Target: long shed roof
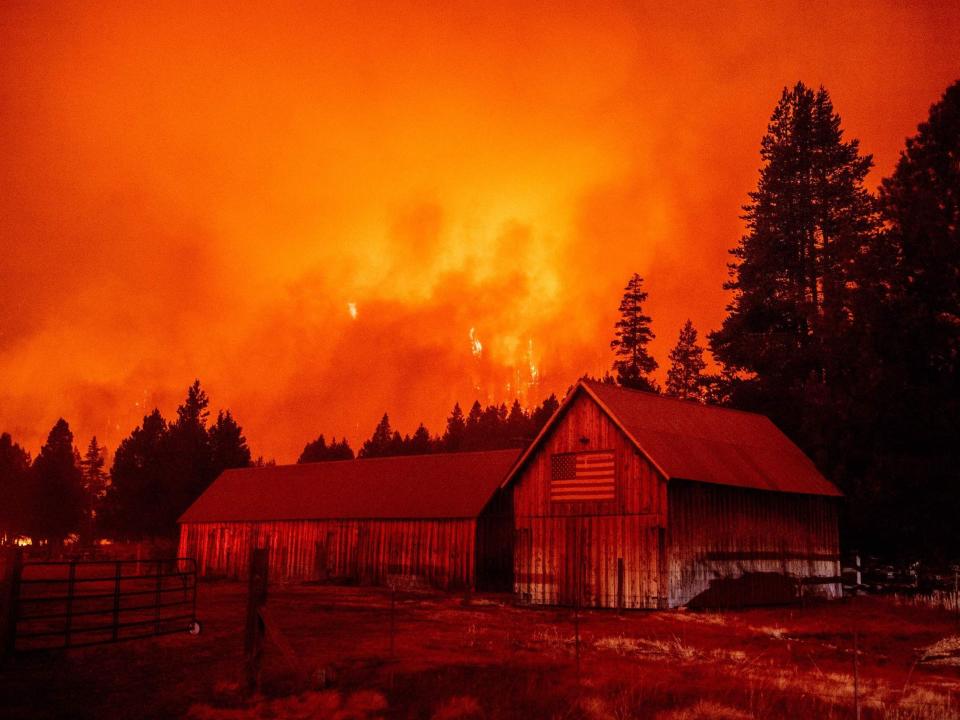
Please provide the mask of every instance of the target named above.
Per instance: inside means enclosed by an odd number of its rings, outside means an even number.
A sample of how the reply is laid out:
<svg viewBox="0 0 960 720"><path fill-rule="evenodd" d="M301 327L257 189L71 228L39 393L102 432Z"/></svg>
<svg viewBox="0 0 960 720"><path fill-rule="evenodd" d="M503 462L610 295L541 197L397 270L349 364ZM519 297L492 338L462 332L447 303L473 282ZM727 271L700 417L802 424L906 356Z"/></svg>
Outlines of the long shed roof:
<svg viewBox="0 0 960 720"><path fill-rule="evenodd" d="M592 398L611 419L668 480L685 480L762 490L830 496L841 496L840 491L818 471L811 460L764 415L664 397L660 395L591 381L581 381L565 402L566 406L582 393ZM561 407L517 463L506 482L516 475L527 459L561 416L565 408Z"/></svg>
<svg viewBox="0 0 960 720"><path fill-rule="evenodd" d="M478 516L519 456L519 449L495 451L403 456L227 470L194 502L180 518L181 523L313 519L436 519L470 518Z"/></svg>

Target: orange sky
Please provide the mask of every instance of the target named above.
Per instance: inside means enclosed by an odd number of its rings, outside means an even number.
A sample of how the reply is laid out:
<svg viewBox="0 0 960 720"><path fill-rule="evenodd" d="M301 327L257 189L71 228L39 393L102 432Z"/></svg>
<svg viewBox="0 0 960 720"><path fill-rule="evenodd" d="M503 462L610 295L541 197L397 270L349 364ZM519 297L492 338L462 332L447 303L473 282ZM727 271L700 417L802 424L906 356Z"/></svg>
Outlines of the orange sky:
<svg viewBox="0 0 960 720"><path fill-rule="evenodd" d="M436 431L455 400L510 400L519 389L534 401L565 388L582 372L602 373L612 361L608 347L622 286L634 270L646 277L657 339L652 348L662 364L687 316L704 334L723 318L726 252L740 237L739 208L756 182L759 141L782 86L799 80L828 87L848 132L876 157L873 183L892 169L902 143L948 84L960 76L960 10L947 4L834 3L822 8L705 3L664 10L642 4L376 3L256 7L209 2L93 11L93 4L0 3L0 241L0 427L35 452L59 415L69 420L83 447L94 432L112 449L155 404L169 417L194 377L200 377L217 407L233 408L256 454L289 463L318 431L363 440L385 409L402 432L423 420ZM470 330L483 347L475 358ZM530 390L532 360L540 376Z"/></svg>

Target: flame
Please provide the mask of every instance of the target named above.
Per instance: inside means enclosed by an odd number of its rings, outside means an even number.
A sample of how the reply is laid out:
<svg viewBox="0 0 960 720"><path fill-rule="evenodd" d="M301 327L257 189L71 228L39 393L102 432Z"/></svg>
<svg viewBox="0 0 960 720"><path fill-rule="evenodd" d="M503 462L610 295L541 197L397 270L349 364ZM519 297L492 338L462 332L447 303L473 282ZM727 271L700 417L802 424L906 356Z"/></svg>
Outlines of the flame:
<svg viewBox="0 0 960 720"><path fill-rule="evenodd" d="M348 302L347 305L348 312L350 316L353 320L357 320L357 306L356 302Z"/></svg>
<svg viewBox="0 0 960 720"><path fill-rule="evenodd" d="M474 357L479 359L481 355L483 347L479 339L476 335L474 326L469 329L469 337L471 345L471 351Z"/></svg>
<svg viewBox="0 0 960 720"><path fill-rule="evenodd" d="M529 384L531 388L537 385L539 381L539 369L537 364L534 359L533 350L533 340L529 338L526 356L530 377Z"/></svg>

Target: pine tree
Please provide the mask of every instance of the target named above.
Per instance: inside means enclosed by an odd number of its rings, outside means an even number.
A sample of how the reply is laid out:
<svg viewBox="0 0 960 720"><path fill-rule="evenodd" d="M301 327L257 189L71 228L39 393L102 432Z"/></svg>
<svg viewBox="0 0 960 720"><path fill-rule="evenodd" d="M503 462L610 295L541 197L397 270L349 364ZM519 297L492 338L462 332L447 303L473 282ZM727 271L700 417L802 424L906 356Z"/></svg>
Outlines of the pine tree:
<svg viewBox="0 0 960 720"><path fill-rule="evenodd" d="M111 481L102 505L104 523L111 531L112 537L137 539L166 536L171 532L170 517L173 513L168 486L173 467L168 439L168 425L158 409L154 409L117 447L110 472Z"/></svg>
<svg viewBox="0 0 960 720"><path fill-rule="evenodd" d="M298 464L307 463L354 459L353 451L345 437L339 442L334 435L328 445L324 435L320 434L317 439L307 444L297 461Z"/></svg>
<svg viewBox="0 0 960 720"><path fill-rule="evenodd" d="M469 451L473 451L482 447L483 440L480 420L483 416L483 409L479 401L475 401L471 407L466 419L465 424L464 436L461 445L461 450Z"/></svg>
<svg viewBox="0 0 960 720"><path fill-rule="evenodd" d="M244 436L242 429L234 419L231 412L221 410L208 432L212 468L211 473L215 478L225 469L247 467L251 464L251 453Z"/></svg>
<svg viewBox="0 0 960 720"><path fill-rule="evenodd" d="M10 434L4 432L0 437L0 545L12 543L16 537L27 532L27 518L32 515L34 501L32 495L33 485L30 477L31 455L13 440Z"/></svg>
<svg viewBox="0 0 960 720"><path fill-rule="evenodd" d="M328 448L328 460L350 460L354 459L354 453L345 436L339 443L334 435Z"/></svg>
<svg viewBox="0 0 960 720"><path fill-rule="evenodd" d="M452 411L447 421L446 429L442 439L442 444L445 452L455 452L461 449L466 428L465 420L459 403L455 403Z"/></svg>
<svg viewBox="0 0 960 720"><path fill-rule="evenodd" d="M168 427L166 441L169 445L169 456L172 466L166 479L164 492L169 501L163 501L167 512L166 519L170 532L175 532L177 519L207 488L219 473L213 462L211 440L207 427L209 399L198 379L188 388L185 400L177 409L177 420Z"/></svg>
<svg viewBox="0 0 960 720"><path fill-rule="evenodd" d="M671 366L668 371L665 394L678 398L702 400L704 396L704 390L702 382L702 373L706 366L703 356L703 349L697 342L697 332L693 325L692 321L688 319L680 332L677 344L669 355Z"/></svg>
<svg viewBox="0 0 960 720"><path fill-rule="evenodd" d="M328 460L328 447L324 435L321 433L316 439L307 443L296 462L300 464L325 461Z"/></svg>
<svg viewBox="0 0 960 720"><path fill-rule="evenodd" d="M869 155L860 156L858 140L843 141L839 117L834 111L828 93L822 88L816 92L799 83L791 90L785 88L761 144L762 167L758 185L744 211L748 232L732 252L735 259L726 288L735 292L721 329L709 335L712 352L730 371L751 374L786 415L794 414L787 397L800 394L806 382L842 381L843 363L851 356L847 335L851 319L853 263L875 240L877 225L874 203L862 183L873 162Z"/></svg>
<svg viewBox="0 0 960 720"><path fill-rule="evenodd" d="M426 454L432 452L432 441L429 432L422 422L420 423L410 440L408 446L410 454Z"/></svg>
<svg viewBox="0 0 960 720"><path fill-rule="evenodd" d="M85 506L82 475L79 464L79 455L73 444L73 435L66 420L60 418L50 431L47 440L33 464L32 472L37 502L30 524L30 535L36 539L45 540L51 545L61 544L70 535L77 532L80 528Z"/></svg>
<svg viewBox="0 0 960 720"><path fill-rule="evenodd" d="M539 433L542 428L558 409L560 404L554 393L552 394L542 402L534 411L531 418L531 435L534 436Z"/></svg>
<svg viewBox="0 0 960 720"><path fill-rule="evenodd" d="M626 286L619 308L620 318L615 325L615 337L610 346L616 357L613 366L620 386L651 391L657 391L656 383L649 376L659 367L656 361L649 353L646 346L655 336L650 327L651 317L643 313L643 305L649 294L642 289L643 280L639 274L634 273Z"/></svg>
<svg viewBox="0 0 960 720"><path fill-rule="evenodd" d="M506 438L508 443L508 447L518 447L523 445L532 437L530 417L521 405L518 399L515 399L511 407L506 420Z"/></svg>
<svg viewBox="0 0 960 720"><path fill-rule="evenodd" d="M854 429L859 427L858 454L846 453L854 486L847 489L858 511L848 524L855 540L890 550L915 549L927 556L960 557L960 538L956 531L956 519L960 514L960 496L957 492L957 470L960 460L957 439L960 435L960 185L960 81L950 85L906 144L891 177L882 180L879 203L886 228L877 252L861 255L858 265L859 314L870 325L863 344L873 355L853 387L861 403L854 405Z"/></svg>
<svg viewBox="0 0 960 720"><path fill-rule="evenodd" d="M358 454L358 458L367 458L380 457L388 454L393 440L393 433L387 413L384 413L383 417L376 427L372 435L368 440L364 442Z"/></svg>
<svg viewBox="0 0 960 720"><path fill-rule="evenodd" d="M896 329L910 337L902 346L910 354L905 359L914 378L946 388L956 395L960 388L960 237L960 80L950 86L939 101L931 107L927 121L920 124L916 135L908 140L892 176L882 182L880 197L883 218L887 224L888 257L894 260L882 269L884 284L895 289L886 308L902 325Z"/></svg>
<svg viewBox="0 0 960 720"><path fill-rule="evenodd" d="M108 476L104 469L106 460L105 455L106 449L98 443L96 436L93 436L81 462L81 469L85 499L84 516L81 531L81 541L85 544L92 543L95 538L97 514L107 490Z"/></svg>

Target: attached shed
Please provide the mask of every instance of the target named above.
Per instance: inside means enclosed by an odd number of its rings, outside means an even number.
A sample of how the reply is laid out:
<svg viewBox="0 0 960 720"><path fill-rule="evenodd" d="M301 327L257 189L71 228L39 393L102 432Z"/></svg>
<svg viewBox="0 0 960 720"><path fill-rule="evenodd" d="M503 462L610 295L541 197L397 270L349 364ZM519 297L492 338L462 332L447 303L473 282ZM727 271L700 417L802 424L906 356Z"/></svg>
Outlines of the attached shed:
<svg viewBox="0 0 960 720"><path fill-rule="evenodd" d="M377 585L404 578L446 589L473 588L477 583L477 567L499 567L509 563L510 547L478 539L478 518L519 456L518 450L395 457L225 470L180 518L180 555L196 557L200 575L238 578L246 575L251 547L270 546L271 578L297 580L341 580ZM506 559L495 556L506 552Z"/></svg>
<svg viewBox="0 0 960 720"><path fill-rule="evenodd" d="M506 477L500 504L513 518L513 586L522 603L640 608L676 607L741 588L744 603L776 601L785 584L809 583L827 597L840 594L837 502L842 493L818 472L811 461L765 416L586 381L579 383Z"/></svg>

